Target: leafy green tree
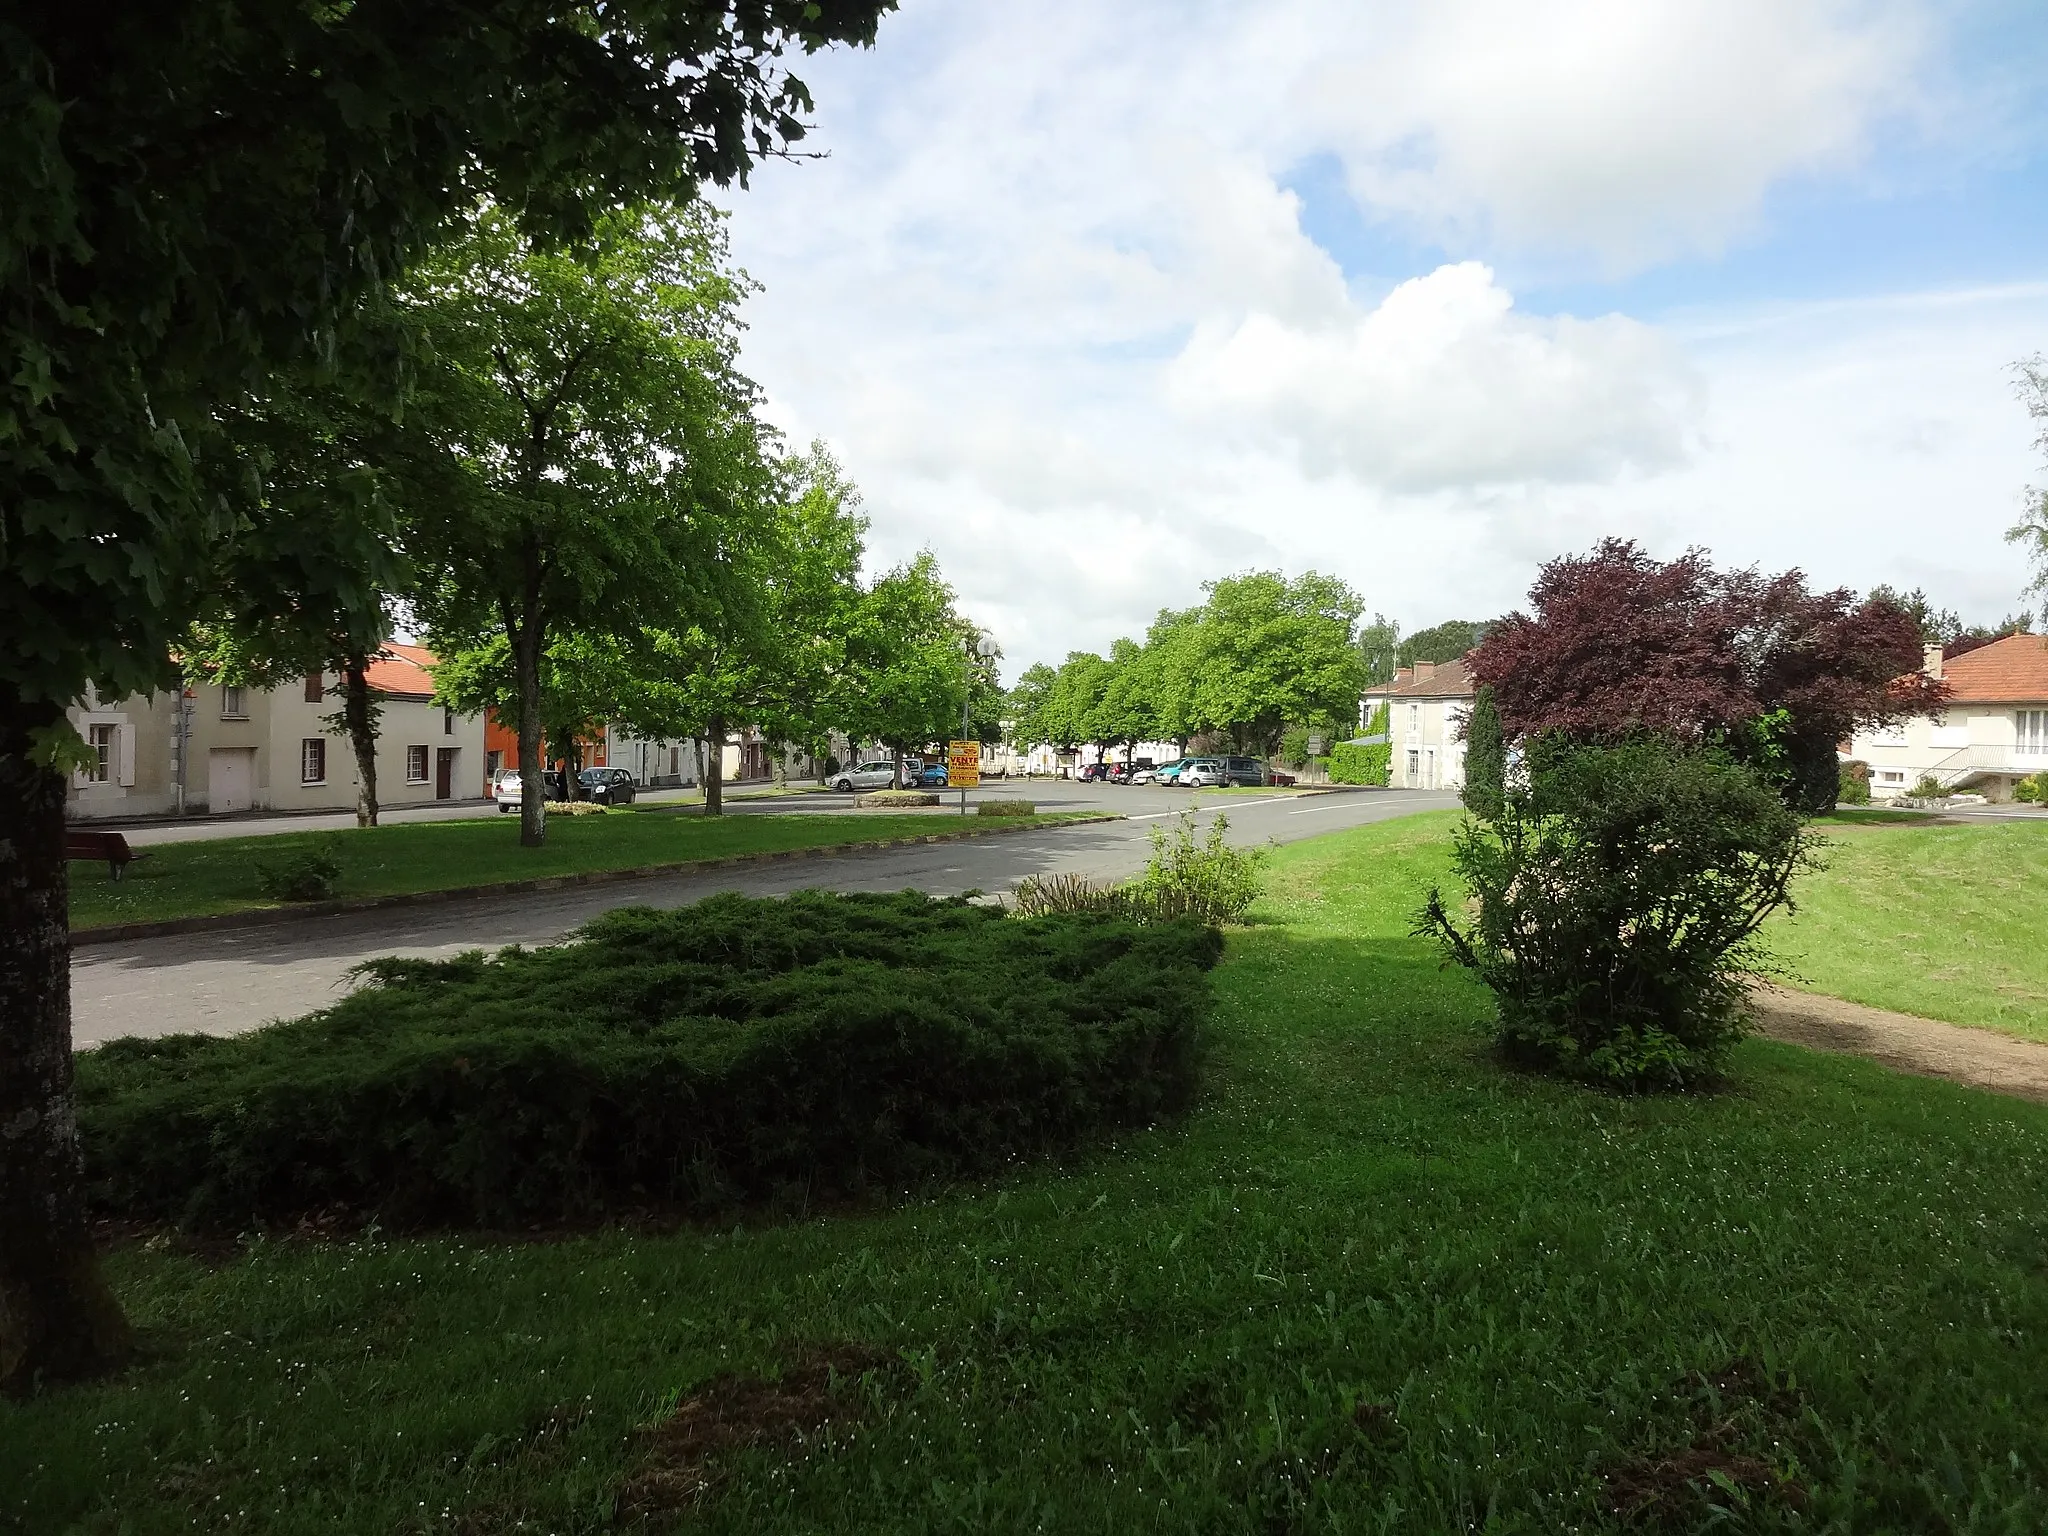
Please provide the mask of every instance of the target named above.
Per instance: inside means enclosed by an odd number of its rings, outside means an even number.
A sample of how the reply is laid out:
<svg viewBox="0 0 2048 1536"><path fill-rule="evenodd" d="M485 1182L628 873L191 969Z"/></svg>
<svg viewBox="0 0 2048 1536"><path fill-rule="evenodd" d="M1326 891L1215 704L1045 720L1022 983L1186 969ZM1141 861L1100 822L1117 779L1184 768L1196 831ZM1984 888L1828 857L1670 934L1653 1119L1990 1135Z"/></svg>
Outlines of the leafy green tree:
<svg viewBox="0 0 2048 1536"><path fill-rule="evenodd" d="M1239 750L1270 753L1277 749L1288 723L1353 718L1363 684L1363 661L1356 642L1356 625L1364 604L1343 581L1310 571L1290 582L1278 572L1255 572L1210 583L1194 647L1197 663L1193 715L1206 727L1227 732Z"/></svg>
<svg viewBox="0 0 2048 1536"><path fill-rule="evenodd" d="M847 641L846 666L834 695L833 712L852 742L878 741L889 747L899 775L906 750L950 738L970 693L968 658L962 644L964 623L954 611L954 593L941 577L935 557L928 551L878 577L855 608Z"/></svg>
<svg viewBox="0 0 2048 1536"><path fill-rule="evenodd" d="M1397 651L1397 665L1410 666L1419 661L1439 664L1458 660L1482 641L1491 627L1488 622L1453 619L1416 632L1400 642Z"/></svg>
<svg viewBox="0 0 2048 1536"><path fill-rule="evenodd" d="M1473 708L1464 725L1465 754L1463 802L1474 814L1491 819L1499 814L1506 788L1506 742L1499 713L1491 686L1478 687Z"/></svg>
<svg viewBox="0 0 2048 1536"><path fill-rule="evenodd" d="M716 216L698 208L630 210L605 217L584 250L541 249L501 215L487 208L411 279L409 301L429 351L408 417L415 451L408 519L423 576L421 605L437 638L463 643L502 633L508 646L522 775L539 784L546 708L542 673L552 640L569 633L629 640L672 615L717 611L743 583L730 545L747 538L770 484L752 411L755 390L736 370L738 281L727 271ZM546 836L542 796L521 796L521 843L538 847Z"/></svg>
<svg viewBox="0 0 2048 1536"><path fill-rule="evenodd" d="M1364 682L1367 687L1393 680L1400 662L1401 635L1398 624L1384 615L1375 612L1371 621L1360 625L1358 642L1364 671Z"/></svg>
<svg viewBox="0 0 2048 1536"><path fill-rule="evenodd" d="M1196 716L1196 698L1201 669L1201 608L1181 610L1161 609L1149 627L1144 644L1146 676L1151 690L1150 711L1158 739L1173 741L1182 752L1203 724Z"/></svg>
<svg viewBox="0 0 2048 1536"><path fill-rule="evenodd" d="M1050 711L1053 690L1057 679L1056 669L1041 661L1024 670L1007 696L1005 707L1008 713L1011 739L1018 747L1027 750L1038 745L1054 743Z"/></svg>
<svg viewBox="0 0 2048 1536"><path fill-rule="evenodd" d="M133 6L15 5L0 21L0 459L0 1055L0 1389L94 1372L127 1353L130 1333L91 1256L72 1108L64 826L65 772L81 749L63 711L89 689L110 698L174 683L173 652L197 616L233 521L204 483L220 408L320 349L366 294L403 270L453 214L490 194L547 233L575 234L616 203L743 177L753 159L801 136L810 96L778 63L788 49L870 41L887 0L642 0L606 8L601 26L579 0L416 0L403 6L168 2Z"/></svg>
<svg viewBox="0 0 2048 1536"><path fill-rule="evenodd" d="M1129 638L1114 640L1106 663L1099 699L1091 718L1091 739L1122 747L1128 764L1138 742L1152 738L1158 729L1158 718L1152 702L1159 692L1154 663L1159 659Z"/></svg>
<svg viewBox="0 0 2048 1536"><path fill-rule="evenodd" d="M1103 737L1099 734L1103 702L1110 680L1109 662L1095 652L1070 652L1056 672L1049 720L1054 730L1054 744L1067 751L1076 751L1083 743L1097 747L1096 759L1100 762Z"/></svg>

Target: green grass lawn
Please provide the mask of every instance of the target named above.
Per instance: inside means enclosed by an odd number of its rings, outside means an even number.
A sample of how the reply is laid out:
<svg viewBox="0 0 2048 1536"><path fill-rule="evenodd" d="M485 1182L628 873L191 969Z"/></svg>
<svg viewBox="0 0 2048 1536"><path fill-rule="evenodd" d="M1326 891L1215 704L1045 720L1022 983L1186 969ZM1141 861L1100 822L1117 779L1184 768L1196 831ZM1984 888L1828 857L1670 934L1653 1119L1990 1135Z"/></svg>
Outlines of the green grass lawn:
<svg viewBox="0 0 2048 1536"><path fill-rule="evenodd" d="M392 824L374 828L280 834L153 845L119 882L109 878L105 865L81 861L70 864L72 925L75 929L278 906L263 894L258 868L311 848L331 852L344 867L337 896L369 897L866 841L895 841L960 830L987 832L1001 826L1057 824L1073 812L995 823L970 817L947 822L929 815L759 815L706 818L653 809L550 818L544 848L520 848L517 824L511 817Z"/></svg>
<svg viewBox="0 0 2048 1536"><path fill-rule="evenodd" d="M642 1236L617 1230L556 1241L464 1239L248 1242L224 1256L129 1245L112 1260L117 1287L158 1353L123 1380L0 1411L0 1529L144 1533L202 1526L272 1531L594 1532L611 1528L620 1492L677 1487L646 1475L712 1407L751 1400L717 1373L803 1375L824 1345L864 1345L894 1359L802 1442L728 1448L688 1529L716 1532L1548 1532L1620 1528L1613 1504L1669 1492L1668 1529L1700 1529L1708 1513L1681 1474L1722 1470L1731 1530L2038 1532L2048 1519L2048 1110L1765 1041L1741 1046L1728 1092L1696 1099L1626 1099L1501 1071L1485 1053L1486 999L1407 930L1424 886L1442 872L1444 816L1390 822L1280 849L1256 926L1234 935L1218 980L1205 1092L1192 1117L987 1184L905 1196L897 1207ZM637 1433L687 1405L667 1439Z"/></svg>
<svg viewBox="0 0 2048 1536"><path fill-rule="evenodd" d="M1799 912L1772 924L1768 935L1803 987L1855 1001L2048 1042L2048 820L1939 825L1893 812L1823 820L1817 827L1830 841L1827 870L1798 886Z"/></svg>

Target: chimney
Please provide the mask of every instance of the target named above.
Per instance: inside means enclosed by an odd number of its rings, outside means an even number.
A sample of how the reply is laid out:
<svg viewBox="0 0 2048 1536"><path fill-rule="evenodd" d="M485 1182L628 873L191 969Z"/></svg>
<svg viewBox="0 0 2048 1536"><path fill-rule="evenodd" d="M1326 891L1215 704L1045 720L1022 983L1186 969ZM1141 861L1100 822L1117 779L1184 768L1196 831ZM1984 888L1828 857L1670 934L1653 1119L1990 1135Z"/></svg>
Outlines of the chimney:
<svg viewBox="0 0 2048 1536"><path fill-rule="evenodd" d="M1941 680L1944 675L1944 661L1943 646L1939 644L1928 644L1923 647L1923 672L1932 679Z"/></svg>
<svg viewBox="0 0 2048 1536"><path fill-rule="evenodd" d="M1436 669L1436 663L1424 661L1417 661L1414 665L1415 676L1418 681L1430 678Z"/></svg>
<svg viewBox="0 0 2048 1536"><path fill-rule="evenodd" d="M1398 666L1394 681L1397 686L1409 683L1413 680L1414 670L1411 666Z"/></svg>

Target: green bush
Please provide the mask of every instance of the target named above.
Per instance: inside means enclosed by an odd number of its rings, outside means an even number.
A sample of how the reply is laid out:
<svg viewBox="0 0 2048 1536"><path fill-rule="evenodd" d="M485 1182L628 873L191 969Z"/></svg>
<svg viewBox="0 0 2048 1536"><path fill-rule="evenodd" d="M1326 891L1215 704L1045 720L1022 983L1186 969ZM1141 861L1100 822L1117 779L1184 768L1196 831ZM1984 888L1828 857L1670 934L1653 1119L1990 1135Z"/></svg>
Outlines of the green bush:
<svg viewBox="0 0 2048 1536"><path fill-rule="evenodd" d="M1797 816L1759 775L1717 751L1687 750L1653 737L1593 747L1552 735L1530 746L1526 782L1506 785L1496 815L1468 820L1457 835L1453 862L1471 894L1470 925L1456 922L1434 890L1415 930L1438 938L1451 959L1472 969L1496 996L1502 1047L1516 1061L1623 1088L1685 1088L1709 1077L1746 1026L1746 984L1766 963L1753 935L1774 908L1790 905L1789 882L1814 861L1812 841Z"/></svg>
<svg viewBox="0 0 2048 1536"><path fill-rule="evenodd" d="M1939 799L1944 798L1951 793L1950 789L1930 774L1922 774L1910 791L1910 797L1918 799Z"/></svg>
<svg viewBox="0 0 2048 1536"><path fill-rule="evenodd" d="M1220 812L1212 819L1206 840L1196 841L1193 812L1183 809L1170 832L1157 823L1150 829L1151 853L1146 870L1127 888L1135 908L1151 921L1167 921L1188 917L1212 924L1240 921L1259 893L1265 850L1232 848L1227 842L1228 817Z"/></svg>
<svg viewBox="0 0 2048 1536"><path fill-rule="evenodd" d="M2018 781L2014 786L2013 795L2015 800L2034 803L2048 803L2048 772L2040 772Z"/></svg>
<svg viewBox="0 0 2048 1536"><path fill-rule="evenodd" d="M1868 766L1860 761L1847 761L1840 765L1837 800L1839 804L1854 805L1868 805L1871 800L1869 772Z"/></svg>
<svg viewBox="0 0 2048 1536"><path fill-rule="evenodd" d="M336 894L343 867L331 853L317 849L305 849L290 854L276 861L260 863L255 867L258 884L264 895L276 901L309 902L330 899Z"/></svg>
<svg viewBox="0 0 2048 1536"><path fill-rule="evenodd" d="M388 958L365 967L371 983L328 1010L241 1036L116 1041L80 1058L77 1089L91 1197L101 1212L227 1229L341 1207L405 1227L581 1220L639 1206L702 1212L790 1187L830 1194L990 1168L1114 1126L1145 1123L1186 1103L1194 1083L1196 1036L1221 938L1197 922L1144 925L1098 915L1022 920L957 899L803 892L777 901L717 895L685 910L618 909L561 946L431 961Z"/></svg>
<svg viewBox="0 0 2048 1536"><path fill-rule="evenodd" d="M985 817L1026 817L1036 814L1036 805L1030 800L1009 797L979 801L977 805L977 815Z"/></svg>
<svg viewBox="0 0 2048 1536"><path fill-rule="evenodd" d="M1133 908L1128 890L1124 887L1093 882L1077 873L1026 876L1016 884L1012 894L1012 908L1019 916L1030 917L1084 913L1140 918Z"/></svg>

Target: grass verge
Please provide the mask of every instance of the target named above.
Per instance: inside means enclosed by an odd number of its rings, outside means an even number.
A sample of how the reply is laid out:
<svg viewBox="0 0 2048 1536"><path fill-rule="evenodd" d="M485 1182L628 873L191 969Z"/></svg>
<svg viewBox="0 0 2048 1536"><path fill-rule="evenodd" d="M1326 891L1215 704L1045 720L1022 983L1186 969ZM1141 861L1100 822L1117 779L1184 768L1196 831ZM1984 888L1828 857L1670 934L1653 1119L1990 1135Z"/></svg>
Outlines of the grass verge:
<svg viewBox="0 0 2048 1536"><path fill-rule="evenodd" d="M1499 1071L1484 1052L1486 998L1407 929L1445 854L1440 816L1386 823L1279 850L1259 923L1229 940L1202 1099L1190 1120L1075 1160L912 1202L886 1213L651 1235L618 1230L555 1242L253 1240L223 1255L130 1245L112 1260L114 1282L158 1352L123 1380L0 1411L0 1518L24 1530L155 1531L206 1523L272 1531L598 1532L655 1484L679 1493L694 1530L717 1532L1553 1531L1629 1529L2036 1532L2048 1522L2048 1110L1761 1040L1737 1048L1732 1091L1699 1099L1627 1099Z"/></svg>
<svg viewBox="0 0 2048 1536"><path fill-rule="evenodd" d="M2048 910L2048 821L1982 821L1944 824L1888 811L1823 820L1828 868L1799 884L1797 914L1773 921L1765 936L1794 972L1799 986L1866 1004L2048 1042L2048 942L2041 919Z"/></svg>
<svg viewBox="0 0 2048 1536"><path fill-rule="evenodd" d="M976 830L971 817L949 826L930 816L761 814L713 819L654 810L550 819L545 847L522 849L510 818L401 823L371 828L157 844L117 882L102 863L71 863L71 925L75 929L226 913L281 905L263 895L258 869L302 852L328 851L342 864L338 898L372 897L854 843L911 841L940 831ZM1027 825L1055 825L1075 818L1074 812L1036 816Z"/></svg>

